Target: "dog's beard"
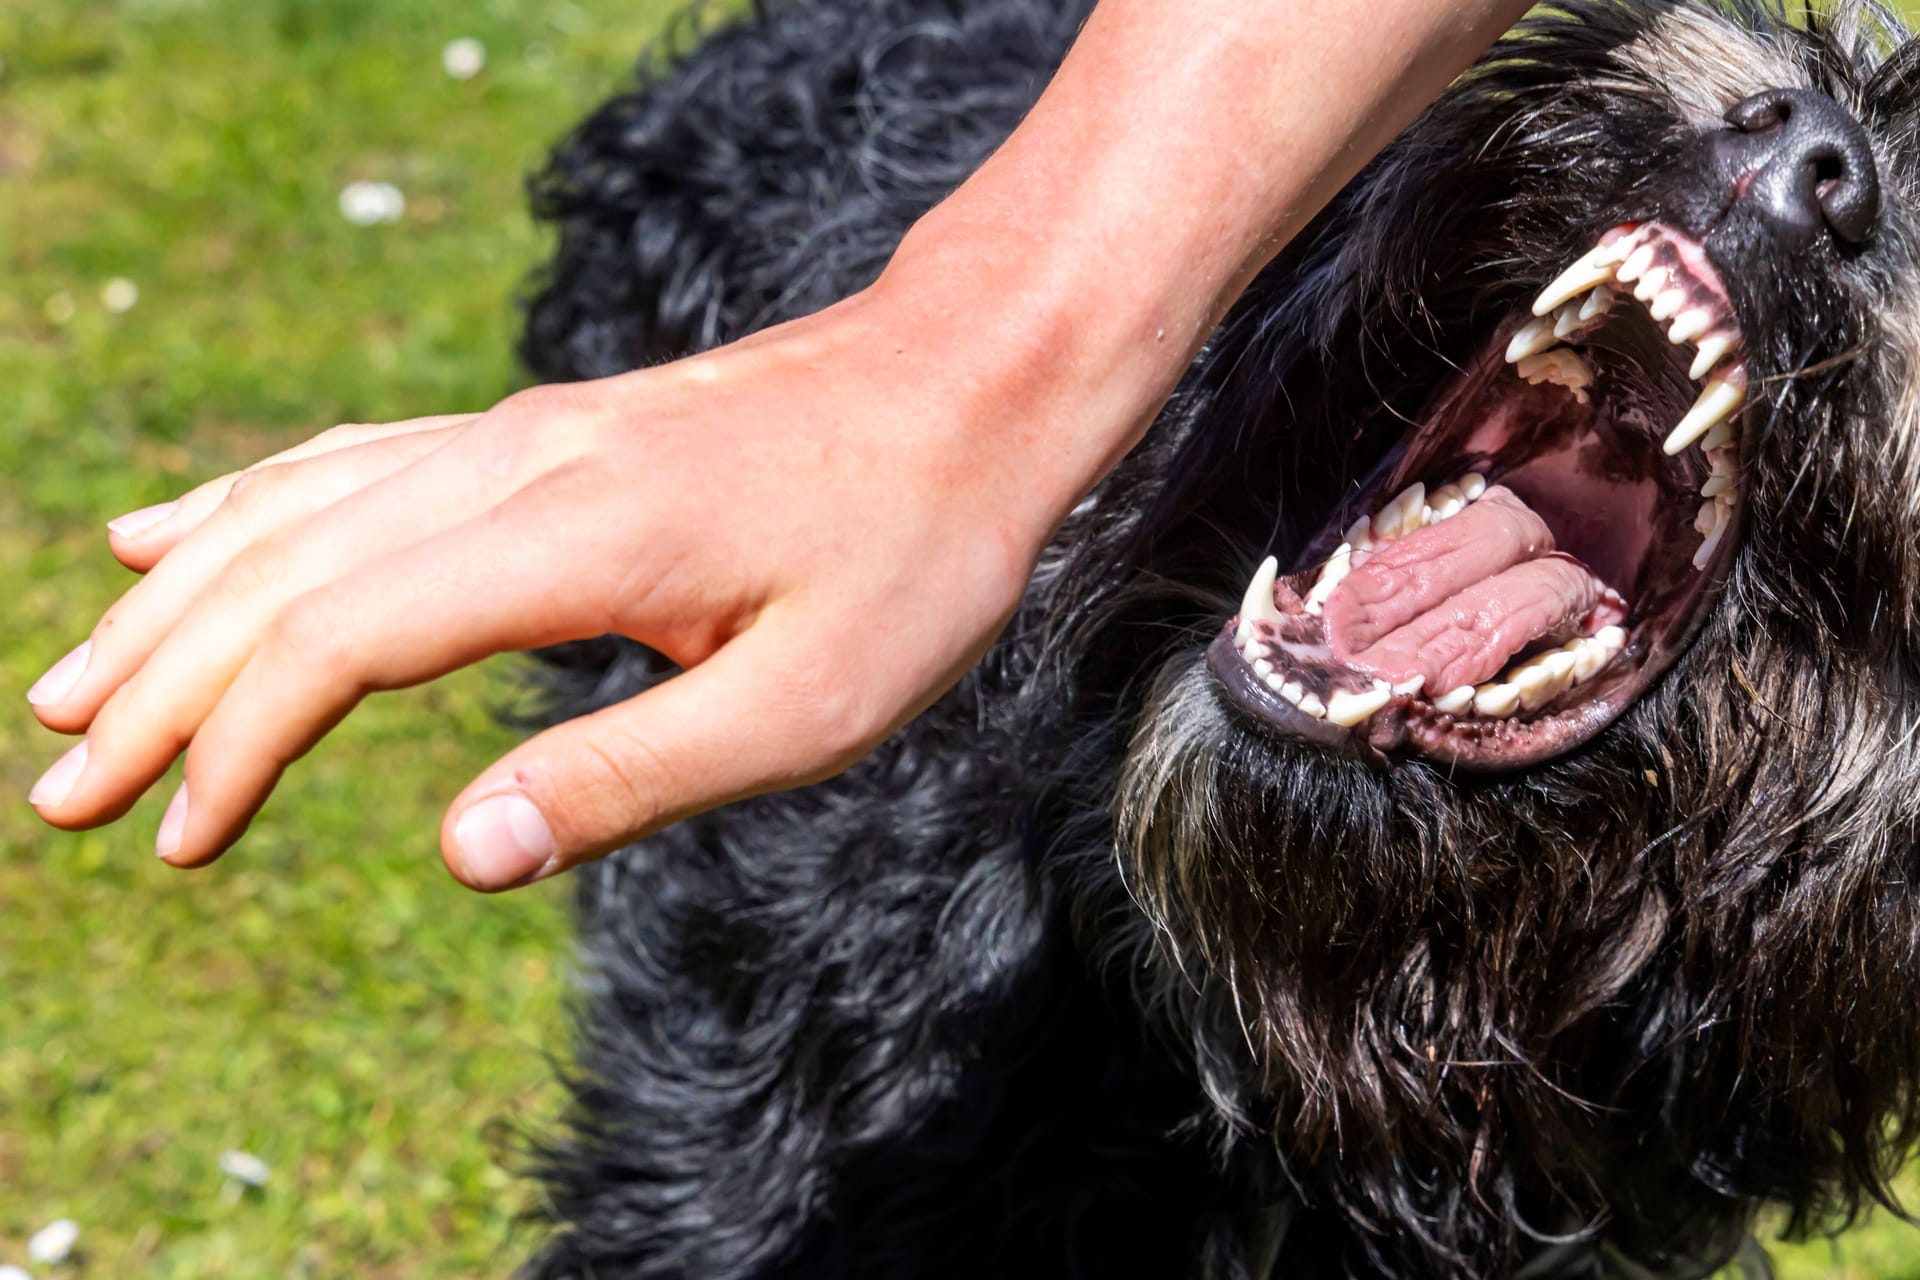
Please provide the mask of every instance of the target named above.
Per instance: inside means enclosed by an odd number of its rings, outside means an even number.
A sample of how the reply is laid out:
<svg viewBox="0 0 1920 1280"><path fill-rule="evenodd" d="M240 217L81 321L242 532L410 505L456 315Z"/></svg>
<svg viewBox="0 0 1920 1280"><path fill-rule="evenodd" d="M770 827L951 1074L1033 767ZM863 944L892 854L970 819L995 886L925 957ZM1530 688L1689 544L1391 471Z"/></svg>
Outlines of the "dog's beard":
<svg viewBox="0 0 1920 1280"><path fill-rule="evenodd" d="M1754 514L1697 634L1672 667L1582 747L1501 776L1467 776L1441 762L1371 758L1263 724L1192 642L1159 648L1122 771L1115 807L1122 869L1199 1038L1236 1044L1250 1066L1237 1091L1215 1089L1224 1116L1262 1130L1373 1239L1365 1265L1396 1274L1493 1272L1558 1237L1607 1237L1646 1264L1686 1274L1728 1253L1760 1199L1786 1202L1798 1227L1840 1217L1885 1188L1916 1128L1913 1083L1920 1047L1911 1001L1920 929L1907 883L1919 809L1909 625L1916 591L1911 295L1869 283L1919 275L1902 214L1892 212L1873 256L1788 265L1757 244L1728 279L1763 391L1743 469ZM1555 74L1470 107L1445 103L1323 226L1325 253L1303 248L1243 314L1267 346L1227 328L1209 411L1319 442L1340 461L1313 472L1312 445L1294 446L1299 486L1263 499L1203 473L1279 474L1289 452L1241 428L1238 458L1207 452L1205 421L1167 470L1210 528L1258 530L1232 551L1244 574L1269 548L1319 568L1343 519L1299 518L1382 456L1360 404L1393 398L1351 353L1455 342L1442 366L1464 366L1474 258L1509 278L1526 261L1535 291L1632 202L1667 188L1706 103L1789 73L1835 88L1868 78L1835 32L1760 41L1720 17L1671 12L1605 55L1633 93L1568 53ZM1419 223L1426 207L1506 207L1508 242L1474 241L1477 230ZM1145 563L1172 579L1206 553L1160 529ZM1885 128L1911 106L1871 107L1863 90L1853 108ZM1904 104L1915 96L1894 61L1881 91ZM1273 382L1258 387L1250 350L1274 357ZM1626 159L1620 132L1635 132L1654 159ZM1465 148L1476 169L1422 167ZM1226 583L1216 620L1248 609ZM1306 336L1296 350L1266 337L1291 326ZM1592 147L1555 158L1556 134Z"/></svg>

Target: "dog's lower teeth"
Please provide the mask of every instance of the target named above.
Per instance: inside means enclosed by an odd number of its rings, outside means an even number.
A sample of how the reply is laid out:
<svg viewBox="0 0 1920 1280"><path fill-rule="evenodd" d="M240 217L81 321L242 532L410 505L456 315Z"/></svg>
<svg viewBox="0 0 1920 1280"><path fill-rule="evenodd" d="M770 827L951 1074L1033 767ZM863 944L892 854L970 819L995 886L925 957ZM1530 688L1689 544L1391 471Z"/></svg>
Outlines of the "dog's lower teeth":
<svg viewBox="0 0 1920 1280"><path fill-rule="evenodd" d="M1327 721L1346 727L1357 725L1382 708L1391 700L1392 694L1385 681L1377 681L1372 689L1360 692L1340 690L1332 693L1327 700L1325 713Z"/></svg>
<svg viewBox="0 0 1920 1280"><path fill-rule="evenodd" d="M1487 683L1475 689L1474 710L1480 715L1491 718L1504 718L1512 715L1519 708L1520 692L1516 685L1508 683Z"/></svg>
<svg viewBox="0 0 1920 1280"><path fill-rule="evenodd" d="M1315 718L1324 718L1328 709L1319 697L1311 693L1304 693L1296 705L1301 712Z"/></svg>
<svg viewBox="0 0 1920 1280"><path fill-rule="evenodd" d="M1692 559L1693 567L1697 570L1704 569L1716 550L1730 523L1730 504L1715 500L1714 505L1714 516L1712 525Z"/></svg>
<svg viewBox="0 0 1920 1280"><path fill-rule="evenodd" d="M1581 303L1578 313L1581 322L1586 323L1603 316L1610 311L1615 300L1614 292L1604 283L1594 288Z"/></svg>
<svg viewBox="0 0 1920 1280"><path fill-rule="evenodd" d="M1476 693L1475 687L1471 685L1463 685L1433 700L1433 707L1444 713L1457 715L1464 712L1473 705Z"/></svg>

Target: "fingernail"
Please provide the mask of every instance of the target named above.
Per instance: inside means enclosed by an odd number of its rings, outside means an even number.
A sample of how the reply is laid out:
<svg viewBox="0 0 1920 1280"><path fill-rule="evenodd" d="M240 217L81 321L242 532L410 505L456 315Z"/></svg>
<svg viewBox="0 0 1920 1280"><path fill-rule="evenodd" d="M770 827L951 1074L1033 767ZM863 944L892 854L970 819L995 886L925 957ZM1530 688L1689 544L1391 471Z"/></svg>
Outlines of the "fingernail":
<svg viewBox="0 0 1920 1280"><path fill-rule="evenodd" d="M177 853L181 845L188 804L187 788L184 782L172 797L160 823L156 840L156 852L158 857L164 860Z"/></svg>
<svg viewBox="0 0 1920 1280"><path fill-rule="evenodd" d="M178 507L177 501L171 501L135 510L109 521L107 528L117 536L124 538L136 537L156 527L170 517Z"/></svg>
<svg viewBox="0 0 1920 1280"><path fill-rule="evenodd" d="M87 743L83 740L54 763L35 784L29 794L29 803L36 807L57 807L66 800L87 763Z"/></svg>
<svg viewBox="0 0 1920 1280"><path fill-rule="evenodd" d="M49 669L28 691L27 698L31 705L44 707L56 704L64 700L77 684L89 660L91 641L88 640L68 653Z"/></svg>
<svg viewBox="0 0 1920 1280"><path fill-rule="evenodd" d="M550 828L536 806L518 794L503 794L484 799L467 810L456 823L455 842L469 881L479 888L503 888L521 881L543 869L553 856L554 843Z"/></svg>

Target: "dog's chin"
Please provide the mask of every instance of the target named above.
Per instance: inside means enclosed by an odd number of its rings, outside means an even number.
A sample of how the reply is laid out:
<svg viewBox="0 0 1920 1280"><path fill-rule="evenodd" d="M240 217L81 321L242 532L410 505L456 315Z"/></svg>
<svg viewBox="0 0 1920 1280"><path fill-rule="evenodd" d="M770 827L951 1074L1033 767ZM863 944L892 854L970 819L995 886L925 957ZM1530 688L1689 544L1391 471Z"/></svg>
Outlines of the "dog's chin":
<svg viewBox="0 0 1920 1280"><path fill-rule="evenodd" d="M1624 224L1609 231L1434 393L1410 432L1370 467L1370 480L1302 550L1292 573L1267 558L1208 654L1209 668L1233 705L1260 730L1380 760L1406 754L1483 772L1522 768L1573 750L1605 729L1682 654L1724 579L1737 544L1743 507L1737 426L1746 391L1744 343L1721 280L1697 241L1660 223Z"/></svg>

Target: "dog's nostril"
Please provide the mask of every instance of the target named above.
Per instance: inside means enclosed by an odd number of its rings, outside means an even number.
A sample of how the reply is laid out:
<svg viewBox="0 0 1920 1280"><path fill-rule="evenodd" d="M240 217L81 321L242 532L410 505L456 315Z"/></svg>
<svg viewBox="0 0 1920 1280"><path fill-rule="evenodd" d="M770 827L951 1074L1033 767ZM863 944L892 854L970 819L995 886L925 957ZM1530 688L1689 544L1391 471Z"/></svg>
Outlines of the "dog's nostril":
<svg viewBox="0 0 1920 1280"><path fill-rule="evenodd" d="M1807 89L1776 89L1749 96L1724 114L1731 130L1721 136L1720 150L1732 162L1741 200L1753 206L1778 234L1797 246L1810 245L1824 228L1846 245L1860 246L1869 239L1879 216L1880 196L1877 170L1866 131L1853 116L1826 94Z"/></svg>

